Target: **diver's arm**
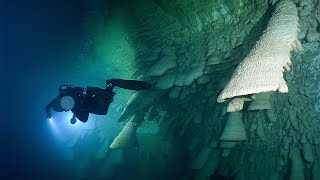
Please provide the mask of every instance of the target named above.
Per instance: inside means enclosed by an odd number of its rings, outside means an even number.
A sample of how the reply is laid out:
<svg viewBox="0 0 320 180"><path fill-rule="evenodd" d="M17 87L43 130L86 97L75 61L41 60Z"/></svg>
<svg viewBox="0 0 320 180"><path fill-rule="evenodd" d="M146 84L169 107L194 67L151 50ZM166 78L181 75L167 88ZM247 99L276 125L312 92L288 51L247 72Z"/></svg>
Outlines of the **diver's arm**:
<svg viewBox="0 0 320 180"><path fill-rule="evenodd" d="M50 111L52 107L53 103L58 97L54 98L48 105L47 104L45 109L47 118L50 119L51 118L51 114Z"/></svg>
<svg viewBox="0 0 320 180"><path fill-rule="evenodd" d="M45 110L46 112L46 116L49 120L51 117L51 112L50 114L51 107L52 107L50 103L46 106Z"/></svg>

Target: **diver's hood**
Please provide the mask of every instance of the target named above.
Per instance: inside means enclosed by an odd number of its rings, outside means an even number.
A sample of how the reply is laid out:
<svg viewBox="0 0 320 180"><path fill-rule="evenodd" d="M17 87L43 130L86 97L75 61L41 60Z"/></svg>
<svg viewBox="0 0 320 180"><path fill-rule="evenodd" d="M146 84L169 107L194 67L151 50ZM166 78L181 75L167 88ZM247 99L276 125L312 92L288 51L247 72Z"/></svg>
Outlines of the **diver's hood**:
<svg viewBox="0 0 320 180"><path fill-rule="evenodd" d="M74 106L75 104L74 99L70 96L65 96L61 98L60 104L62 108L66 111L67 111L71 110Z"/></svg>
<svg viewBox="0 0 320 180"><path fill-rule="evenodd" d="M71 86L67 85L63 84L65 85L61 85L59 88L59 91L60 95L65 94L70 90Z"/></svg>

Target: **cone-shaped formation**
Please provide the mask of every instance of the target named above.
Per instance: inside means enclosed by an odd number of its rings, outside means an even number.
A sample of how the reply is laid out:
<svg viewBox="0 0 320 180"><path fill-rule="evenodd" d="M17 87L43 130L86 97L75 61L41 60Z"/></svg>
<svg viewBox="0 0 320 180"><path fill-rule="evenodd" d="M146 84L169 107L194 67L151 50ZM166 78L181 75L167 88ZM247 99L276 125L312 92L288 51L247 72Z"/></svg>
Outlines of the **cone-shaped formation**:
<svg viewBox="0 0 320 180"><path fill-rule="evenodd" d="M114 140L110 146L110 149L115 149L133 147L136 142L136 131L139 124L133 121L134 120L129 120L131 121L128 121L124 128L123 128L119 134Z"/></svg>
<svg viewBox="0 0 320 180"><path fill-rule="evenodd" d="M299 19L297 9L294 3L289 0L285 0L278 3L265 31L260 39L256 44L247 57L239 64L232 77L219 96L217 100L219 102L223 102L227 99L245 95L271 91L277 91L284 93L288 92L288 88L284 79L283 76L284 69L290 70L289 65L291 64L290 55L290 51L295 50L301 50L301 45L298 39L299 23Z"/></svg>
<svg viewBox="0 0 320 180"><path fill-rule="evenodd" d="M241 113L239 112L234 112L229 114L228 120L226 125L221 136L220 135L220 140L227 141L240 141L248 139L246 137L246 135L245 126L242 120Z"/></svg>
<svg viewBox="0 0 320 180"><path fill-rule="evenodd" d="M272 92L263 92L265 93L260 93L256 94L256 98L255 100L251 102L250 106L248 108L249 111L256 110L271 109L270 101L269 101L271 93Z"/></svg>

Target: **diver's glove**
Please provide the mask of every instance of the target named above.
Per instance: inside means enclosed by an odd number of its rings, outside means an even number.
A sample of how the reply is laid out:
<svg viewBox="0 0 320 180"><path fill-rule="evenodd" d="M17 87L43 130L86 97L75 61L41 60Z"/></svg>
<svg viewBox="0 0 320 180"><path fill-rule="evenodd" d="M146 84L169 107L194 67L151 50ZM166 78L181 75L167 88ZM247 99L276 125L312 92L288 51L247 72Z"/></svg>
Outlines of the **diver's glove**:
<svg viewBox="0 0 320 180"><path fill-rule="evenodd" d="M51 101L46 107L45 109L46 113L47 120L48 119L52 118L51 117L50 108L51 110Z"/></svg>
<svg viewBox="0 0 320 180"><path fill-rule="evenodd" d="M47 119L50 119L51 117L51 113L49 112L46 113Z"/></svg>

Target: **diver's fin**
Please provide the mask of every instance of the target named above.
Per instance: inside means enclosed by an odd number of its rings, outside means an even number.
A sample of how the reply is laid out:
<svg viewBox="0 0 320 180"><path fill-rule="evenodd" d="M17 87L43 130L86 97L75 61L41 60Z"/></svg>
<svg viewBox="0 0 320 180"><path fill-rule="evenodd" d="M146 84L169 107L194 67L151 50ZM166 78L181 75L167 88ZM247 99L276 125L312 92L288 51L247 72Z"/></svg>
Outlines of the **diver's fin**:
<svg viewBox="0 0 320 180"><path fill-rule="evenodd" d="M106 80L106 82L107 84L112 83L113 85L118 87L121 88L132 90L143 90L151 88L153 86L149 83L144 81L132 80L115 79L108 79L110 80Z"/></svg>

